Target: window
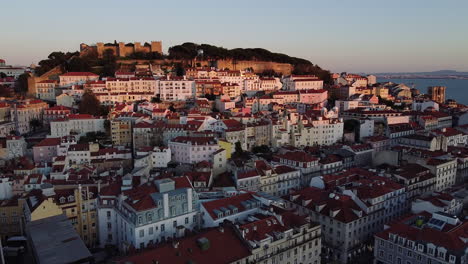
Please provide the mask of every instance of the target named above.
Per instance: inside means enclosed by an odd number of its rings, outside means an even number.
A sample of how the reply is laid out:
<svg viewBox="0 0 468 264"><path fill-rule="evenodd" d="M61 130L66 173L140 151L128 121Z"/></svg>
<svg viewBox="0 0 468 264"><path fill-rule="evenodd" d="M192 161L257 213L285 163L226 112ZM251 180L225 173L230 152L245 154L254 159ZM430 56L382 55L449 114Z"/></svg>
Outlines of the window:
<svg viewBox="0 0 468 264"><path fill-rule="evenodd" d="M153 227L150 227L148 231L148 234L151 235L153 234Z"/></svg>
<svg viewBox="0 0 468 264"><path fill-rule="evenodd" d="M143 229L139 231L139 235L140 239L142 237L144 237L144 230Z"/></svg>

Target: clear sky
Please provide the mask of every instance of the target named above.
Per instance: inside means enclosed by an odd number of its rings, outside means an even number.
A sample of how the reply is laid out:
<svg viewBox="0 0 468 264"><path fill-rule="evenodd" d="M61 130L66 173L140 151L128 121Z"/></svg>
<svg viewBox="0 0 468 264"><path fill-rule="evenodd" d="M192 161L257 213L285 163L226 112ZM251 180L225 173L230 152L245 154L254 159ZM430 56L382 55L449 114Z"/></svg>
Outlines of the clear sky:
<svg viewBox="0 0 468 264"><path fill-rule="evenodd" d="M77 51L80 43L124 41L140 41L162 40L165 52L171 46L185 42L206 43L230 48L243 47L259 47L307 59L331 71L370 72L426 71L446 69L468 71L468 0L363 0L359 1L347 0L237 0L233 1L217 0L169 0L163 1L151 0L82 0L78 1L62 0L0 0L0 58L6 59L7 63L28 65L44 58L53 51Z"/></svg>

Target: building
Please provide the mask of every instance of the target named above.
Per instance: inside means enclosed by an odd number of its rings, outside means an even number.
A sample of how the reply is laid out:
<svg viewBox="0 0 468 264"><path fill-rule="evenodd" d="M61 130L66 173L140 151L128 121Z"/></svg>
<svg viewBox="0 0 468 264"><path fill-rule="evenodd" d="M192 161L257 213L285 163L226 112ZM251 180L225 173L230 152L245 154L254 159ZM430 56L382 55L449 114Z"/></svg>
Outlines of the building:
<svg viewBox="0 0 468 264"><path fill-rule="evenodd" d="M26 226L28 242L32 250L32 254L35 260L35 263L42 264L77 263L94 263L94 258L86 246L80 238L70 222L65 215L58 215L30 222Z"/></svg>
<svg viewBox="0 0 468 264"><path fill-rule="evenodd" d="M69 72L59 76L59 85L62 86L70 86L76 84L83 84L89 81L95 81L99 79L99 75L89 72Z"/></svg>
<svg viewBox="0 0 468 264"><path fill-rule="evenodd" d="M446 100L446 87L444 86L430 86L432 87L428 87L428 93L432 101L442 104L444 104Z"/></svg>
<svg viewBox="0 0 468 264"><path fill-rule="evenodd" d="M4 244L10 236L16 236L24 234L24 228L23 207L25 200L18 195L17 195L8 199L0 200L0 214L1 218L0 233L0 238Z"/></svg>
<svg viewBox="0 0 468 264"><path fill-rule="evenodd" d="M44 109L43 120L46 125L49 125L51 121L58 119L63 119L67 117L68 117L68 115L72 114L72 109L64 106L58 105L59 106L55 106Z"/></svg>
<svg viewBox="0 0 468 264"><path fill-rule="evenodd" d="M158 247L128 256L117 259L114 263L123 264L129 263L138 264L146 264L150 260L156 263L162 264L179 263L213 263L226 264L245 263L251 255L248 247L238 235L237 230L231 226L227 226L222 228L214 228L207 230L176 240L172 243L166 243Z"/></svg>
<svg viewBox="0 0 468 264"><path fill-rule="evenodd" d="M198 197L191 187L190 183L186 177L180 177L155 180L139 186L132 187L132 176L128 175L123 178L122 184L114 183L102 189L98 199L99 246L104 247L108 245L115 245L121 250L126 252L130 249L143 249L149 246L158 244L172 238L181 237L185 235L186 230L191 230L199 225L198 214Z"/></svg>
<svg viewBox="0 0 468 264"><path fill-rule="evenodd" d="M115 119L110 121L111 125L111 134L112 142L114 145L131 147L132 145L132 121L130 120Z"/></svg>
<svg viewBox="0 0 468 264"><path fill-rule="evenodd" d="M20 101L10 108L10 116L12 117L12 121L17 125L17 129L20 134L25 134L30 132L36 128L31 126L31 120L37 120L42 123L43 117L43 113L46 108L48 108L48 104L41 100L36 100L38 99L32 100L28 99L26 100Z"/></svg>
<svg viewBox="0 0 468 264"><path fill-rule="evenodd" d="M88 247L93 248L98 245L98 241L97 234L98 236L97 197L97 187L82 187L80 184L78 188L64 189L59 189L55 190L55 196L54 198L55 202L67 217L83 241Z"/></svg>
<svg viewBox="0 0 468 264"><path fill-rule="evenodd" d="M186 79L185 77L174 77L166 76L168 77L159 79L159 89L158 93L161 100L168 101L184 101L191 98L195 98L196 90L195 81Z"/></svg>
<svg viewBox="0 0 468 264"><path fill-rule="evenodd" d="M321 80L317 77L313 75L290 75L282 79L283 85L283 89L286 90L318 90L323 89L323 80Z"/></svg>
<svg viewBox="0 0 468 264"><path fill-rule="evenodd" d="M55 101L56 99L56 94L55 89L57 86L58 82L55 80L42 80L44 81L37 82L36 85L36 97L43 100L50 101Z"/></svg>
<svg viewBox="0 0 468 264"><path fill-rule="evenodd" d="M466 234L468 231L468 222L461 221L457 218L445 213L423 213L412 215L393 223L386 225L385 230L375 235L374 250L375 263L436 263L451 264L466 263L467 253L467 247Z"/></svg>
<svg viewBox="0 0 468 264"><path fill-rule="evenodd" d="M10 65L6 65L6 61L2 59L0 59L0 73L4 73L7 77L13 77L14 79L18 79L18 77L26 72L26 68L24 67L15 67Z"/></svg>
<svg viewBox="0 0 468 264"><path fill-rule="evenodd" d="M440 212L455 216L460 214L463 209L463 202L455 198L455 197L448 193L435 192L428 196L416 198L412 203L411 208L412 213L418 214L422 212L435 213Z"/></svg>
<svg viewBox="0 0 468 264"><path fill-rule="evenodd" d="M207 160L211 160L213 153L219 150L219 146L216 140L212 137L182 137L177 137L171 140L168 145L171 150L173 161L183 163L187 163L192 164Z"/></svg>
<svg viewBox="0 0 468 264"><path fill-rule="evenodd" d="M91 115L85 114L70 114L67 118L61 119L57 119L50 122L51 130L51 137L61 137L66 136L72 134L76 134L82 136L89 132L106 132L105 125L106 119L95 117Z"/></svg>
<svg viewBox="0 0 468 264"><path fill-rule="evenodd" d="M118 57L127 57L135 53L148 53L146 54L157 53L162 54L162 41L151 41L150 43L146 42L141 46L141 42L127 43L121 42L107 43L99 42L94 45L89 45L82 43L80 45L80 56L92 53L96 53L98 57L102 57L107 50L111 50L112 54Z"/></svg>
<svg viewBox="0 0 468 264"><path fill-rule="evenodd" d="M384 224L402 215L407 211L405 190L403 186L383 177L377 176L371 172L356 168L340 173L313 178L310 187L290 193L286 198L288 207L297 210L300 214L309 215L312 220L321 224L322 232L323 257L329 262L336 260L342 263L353 263L354 257L360 253L365 245L369 245L372 237L375 232L383 230Z"/></svg>

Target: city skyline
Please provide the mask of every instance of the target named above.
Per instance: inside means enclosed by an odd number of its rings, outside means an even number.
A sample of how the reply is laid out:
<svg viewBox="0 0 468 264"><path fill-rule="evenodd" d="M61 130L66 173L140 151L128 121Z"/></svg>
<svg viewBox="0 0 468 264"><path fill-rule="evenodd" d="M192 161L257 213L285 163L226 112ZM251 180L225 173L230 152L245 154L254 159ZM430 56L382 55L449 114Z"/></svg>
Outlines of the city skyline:
<svg viewBox="0 0 468 264"><path fill-rule="evenodd" d="M369 1L350 3L342 1L321 2L315 1L299 1L292 5L286 5L279 1L269 1L218 3L213 1L173 3L157 3L141 0L138 5L128 6L122 1L103 1L97 2L83 1L78 7L66 8L57 1L42 3L27 1L28 9L23 9L24 4L11 1L2 4L4 20L16 22L4 28L3 37L0 43L0 57L15 65L36 64L54 51L78 51L80 43L88 43L122 41L126 42L159 40L163 41L163 51L167 52L168 47L186 42L205 43L228 48L264 48L268 50L306 59L334 72L410 72L444 70L468 71L468 35L460 34L468 24L468 17L464 14L468 3L461 1L451 1L449 5L443 2L429 1L418 1L395 3L376 3Z"/></svg>

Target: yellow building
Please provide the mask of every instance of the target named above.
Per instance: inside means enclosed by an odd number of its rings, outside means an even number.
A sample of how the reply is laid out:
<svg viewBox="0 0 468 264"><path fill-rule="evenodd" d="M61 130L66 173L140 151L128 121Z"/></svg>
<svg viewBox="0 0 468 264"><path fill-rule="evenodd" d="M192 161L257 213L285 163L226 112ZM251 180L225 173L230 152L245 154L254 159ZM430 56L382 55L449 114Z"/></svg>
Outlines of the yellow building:
<svg viewBox="0 0 468 264"><path fill-rule="evenodd" d="M23 205L25 200L20 199L19 195L11 198L11 199L0 201L0 238L4 241L11 236L15 236L23 234L24 223L23 218Z"/></svg>
<svg viewBox="0 0 468 264"><path fill-rule="evenodd" d="M97 245L97 220L96 201L97 191L96 187L86 188L79 187L75 189L67 189L55 190L55 201L57 205L72 223L78 233L87 246L91 248Z"/></svg>
<svg viewBox="0 0 468 264"><path fill-rule="evenodd" d="M233 144L230 143L230 142L222 140L218 140L218 145L222 148L226 150L226 159L230 159L233 151Z"/></svg>
<svg viewBox="0 0 468 264"><path fill-rule="evenodd" d="M41 190L33 190L22 197L25 201L24 211L26 223L27 222L33 221L45 218L62 214L62 210L55 204L53 197L49 196L49 197L45 196Z"/></svg>
<svg viewBox="0 0 468 264"><path fill-rule="evenodd" d="M130 147L132 144L132 130L131 121L129 120L112 120L111 123L111 131L112 141L114 145L125 146Z"/></svg>

